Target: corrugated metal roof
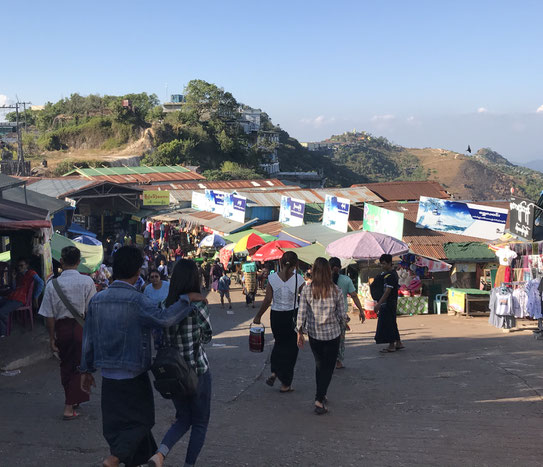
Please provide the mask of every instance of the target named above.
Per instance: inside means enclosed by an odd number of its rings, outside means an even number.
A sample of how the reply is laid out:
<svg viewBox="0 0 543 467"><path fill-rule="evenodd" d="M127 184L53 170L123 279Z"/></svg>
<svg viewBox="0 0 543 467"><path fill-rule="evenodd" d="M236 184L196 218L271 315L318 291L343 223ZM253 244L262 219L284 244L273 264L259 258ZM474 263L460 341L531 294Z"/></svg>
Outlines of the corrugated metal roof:
<svg viewBox="0 0 543 467"><path fill-rule="evenodd" d="M74 179L72 178L64 179L66 178L60 178L48 179L44 178L27 186L27 190L31 190L45 195L57 198L63 197L68 193L93 184L93 181L79 178Z"/></svg>
<svg viewBox="0 0 543 467"><path fill-rule="evenodd" d="M25 189L20 187L5 189L2 193L2 198L11 201L22 204L27 204L31 206L49 211L51 215L63 209L68 206L68 203L59 199L26 189L26 197L27 203L25 203Z"/></svg>
<svg viewBox="0 0 543 467"><path fill-rule="evenodd" d="M0 199L0 222L20 221L29 220L45 220L49 211L44 209L4 199Z"/></svg>
<svg viewBox="0 0 543 467"><path fill-rule="evenodd" d="M256 226L253 227L253 229L259 232L271 235L276 236L282 231L285 226L280 222L276 221L272 221L267 223Z"/></svg>
<svg viewBox="0 0 543 467"><path fill-rule="evenodd" d="M18 186L26 184L25 183L25 181L17 178L11 177L7 175L3 174L0 173L0 191L7 189L10 187Z"/></svg>
<svg viewBox="0 0 543 467"><path fill-rule="evenodd" d="M382 201L382 199L372 191L364 186L359 187L341 188L330 188L320 189L314 190L321 194L328 194L339 197L345 198L350 200L352 204L357 204L367 202L372 202L377 203Z"/></svg>
<svg viewBox="0 0 543 467"><path fill-rule="evenodd" d="M105 175L116 175L139 174L168 173L184 173L190 171L185 167L177 165L175 166L140 166L130 167L126 166L118 167L83 168L77 168L64 175L68 175L76 173L87 177L91 177Z"/></svg>
<svg viewBox="0 0 543 467"><path fill-rule="evenodd" d="M243 223L236 222L225 218L218 214L202 211L197 211L190 208L173 211L154 216L150 216L154 219L172 222L177 221L195 225L201 225L225 235L244 230L250 227L258 221L258 219L253 219Z"/></svg>
<svg viewBox="0 0 543 467"><path fill-rule="evenodd" d="M385 201L412 201L419 200L421 196L432 197L442 199L451 198L444 187L437 182L433 181L394 181L390 182L359 184L353 185L353 187L366 187Z"/></svg>
<svg viewBox="0 0 543 467"><path fill-rule="evenodd" d="M343 233L328 228L319 223L314 223L310 224L306 224L298 227L284 227L282 231L295 238L311 243L319 242L322 246L327 246L334 241L354 233L354 232Z"/></svg>
<svg viewBox="0 0 543 467"><path fill-rule="evenodd" d="M203 176L194 172L186 171L187 172L175 173L158 173L136 174L114 175L104 175L88 176L87 179L97 181L108 181L117 184L140 184L149 185L154 183L171 182L176 182L190 180L206 180Z"/></svg>
<svg viewBox="0 0 543 467"><path fill-rule="evenodd" d="M209 181L205 180L199 181L190 181L182 183L174 183L168 184L169 189L174 190L201 190L206 189L229 190L246 189L265 190L277 188L285 186L284 183L276 179L263 179L261 180L241 180L219 181Z"/></svg>

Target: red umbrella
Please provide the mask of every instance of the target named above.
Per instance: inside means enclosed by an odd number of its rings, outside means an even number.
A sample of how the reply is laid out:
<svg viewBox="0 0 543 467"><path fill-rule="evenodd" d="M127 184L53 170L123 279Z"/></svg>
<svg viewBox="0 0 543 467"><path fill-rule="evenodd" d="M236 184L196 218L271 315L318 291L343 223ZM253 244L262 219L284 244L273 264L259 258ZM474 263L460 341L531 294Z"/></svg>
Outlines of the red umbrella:
<svg viewBox="0 0 543 467"><path fill-rule="evenodd" d="M277 260L281 258L285 252L280 248L297 248L301 246L291 241L285 240L277 240L266 244L257 250L251 257L253 261L268 261Z"/></svg>

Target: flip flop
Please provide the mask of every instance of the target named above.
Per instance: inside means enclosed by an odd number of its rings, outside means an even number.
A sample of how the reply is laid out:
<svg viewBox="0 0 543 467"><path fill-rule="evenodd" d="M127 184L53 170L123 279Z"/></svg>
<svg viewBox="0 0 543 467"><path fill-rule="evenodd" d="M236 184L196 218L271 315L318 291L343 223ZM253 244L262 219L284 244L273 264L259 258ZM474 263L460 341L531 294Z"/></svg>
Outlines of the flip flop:
<svg viewBox="0 0 543 467"><path fill-rule="evenodd" d="M392 349L386 348L379 351L379 352L384 354L388 353L392 353L396 351L396 349Z"/></svg>
<svg viewBox="0 0 543 467"><path fill-rule="evenodd" d="M292 392L295 390L291 387L290 387L286 390L280 389L279 392L282 393L287 393Z"/></svg>
<svg viewBox="0 0 543 467"><path fill-rule="evenodd" d="M329 411L328 410L325 406L319 407L320 406L315 406L314 412L316 413L314 414L321 415L325 414Z"/></svg>
<svg viewBox="0 0 543 467"><path fill-rule="evenodd" d="M269 377L265 381L268 386L273 387L276 379L276 376L273 376L273 375Z"/></svg>
<svg viewBox="0 0 543 467"><path fill-rule="evenodd" d="M397 346L396 345L395 350L397 350L405 349L405 346L401 345L403 346Z"/></svg>
<svg viewBox="0 0 543 467"><path fill-rule="evenodd" d="M69 416L63 415L62 421L68 421L73 420L79 417L79 415L78 413L74 411L73 413L74 414Z"/></svg>

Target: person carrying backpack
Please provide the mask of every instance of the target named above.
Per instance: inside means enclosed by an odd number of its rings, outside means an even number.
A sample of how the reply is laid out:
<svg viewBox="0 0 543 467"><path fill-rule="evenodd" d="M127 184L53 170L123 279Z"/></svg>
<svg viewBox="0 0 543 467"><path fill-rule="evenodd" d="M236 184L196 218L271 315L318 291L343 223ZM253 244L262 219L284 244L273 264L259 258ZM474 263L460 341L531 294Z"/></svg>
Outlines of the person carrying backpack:
<svg viewBox="0 0 543 467"><path fill-rule="evenodd" d="M223 276L219 279L218 284L218 291L220 295L221 307L224 308L224 297L226 297L229 303L229 310L233 309L230 296L230 291L231 279L227 275L226 271L223 269Z"/></svg>

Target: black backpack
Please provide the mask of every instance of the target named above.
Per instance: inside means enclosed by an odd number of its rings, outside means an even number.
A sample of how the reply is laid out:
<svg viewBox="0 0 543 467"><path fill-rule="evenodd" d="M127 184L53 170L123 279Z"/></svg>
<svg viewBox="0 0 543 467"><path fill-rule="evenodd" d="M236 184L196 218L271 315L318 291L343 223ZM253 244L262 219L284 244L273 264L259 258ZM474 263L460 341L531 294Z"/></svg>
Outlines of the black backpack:
<svg viewBox="0 0 543 467"><path fill-rule="evenodd" d="M155 378L154 385L155 389L166 399L179 398L187 398L196 395L198 384L198 376L196 372L185 360L181 354L178 347L168 342L167 335L165 331L162 345L158 350L156 356L152 365L151 370ZM198 346L195 349L195 355L199 351Z"/></svg>
<svg viewBox="0 0 543 467"><path fill-rule="evenodd" d="M373 281L370 285L370 292L373 299L373 300L378 301L380 300L384 293L384 281L385 275L383 274L379 274L379 275L375 277Z"/></svg>

